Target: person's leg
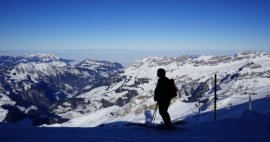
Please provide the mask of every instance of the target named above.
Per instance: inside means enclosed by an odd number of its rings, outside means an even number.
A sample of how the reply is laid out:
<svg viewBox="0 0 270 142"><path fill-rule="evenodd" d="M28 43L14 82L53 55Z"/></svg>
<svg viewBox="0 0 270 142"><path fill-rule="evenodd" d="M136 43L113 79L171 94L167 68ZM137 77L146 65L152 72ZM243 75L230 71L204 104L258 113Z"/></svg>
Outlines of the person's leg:
<svg viewBox="0 0 270 142"><path fill-rule="evenodd" d="M159 102L159 112L163 119L165 125L169 128L170 128L172 124L171 123L171 119L168 112L167 113L168 109L169 106L170 102L170 101L161 101L163 102Z"/></svg>

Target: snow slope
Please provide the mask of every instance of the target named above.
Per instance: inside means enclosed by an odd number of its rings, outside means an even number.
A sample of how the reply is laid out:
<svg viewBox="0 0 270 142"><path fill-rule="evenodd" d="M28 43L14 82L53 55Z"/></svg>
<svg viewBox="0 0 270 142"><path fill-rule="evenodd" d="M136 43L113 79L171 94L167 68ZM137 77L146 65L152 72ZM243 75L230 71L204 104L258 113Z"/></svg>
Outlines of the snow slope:
<svg viewBox="0 0 270 142"><path fill-rule="evenodd" d="M122 107L113 106L96 111L91 113L87 113L82 115L76 114L70 110L69 114L74 116L70 121L61 124L45 125L43 126L50 127L94 127L102 125L107 125L113 123L118 126L120 125L122 126L128 123L134 123L149 124L151 121L154 112L152 107L154 107L154 102L151 96L147 99L141 100L141 95L132 99L131 103L130 103ZM180 120L194 124L197 123L213 121L214 117L213 109L214 105L211 101L205 110L203 107L198 107L196 102L191 103L187 103L183 102L181 98L177 98L171 105L168 111L171 117L172 122L176 122ZM217 100L217 120L220 120L230 118L241 118L243 113L249 108L248 95L244 95L234 94L229 97ZM266 114L270 113L270 99L266 97L265 92L258 92L258 94L252 96L252 110L259 113ZM158 112L155 119L154 125L162 124L164 122ZM270 92L268 84L264 89ZM142 111L139 113L138 109ZM124 122L122 123L116 123L118 122Z"/></svg>
<svg viewBox="0 0 270 142"><path fill-rule="evenodd" d="M12 124L0 123L1 141L6 142L20 141L37 142L35 141L43 142L66 141L64 142L82 141L105 142L103 141L118 142L132 142L145 141L149 142L153 141L157 142L170 141L174 142L178 141L199 142L197 141L204 142L253 142L257 141L262 142L266 142L270 141L269 133L270 125L270 118L261 117L257 113L250 111L246 111L244 117L236 119L225 119L216 121L194 124L190 124L178 127L190 129L190 131L174 131L156 130L152 129L148 135L148 128L139 126L129 126L107 127L102 127L86 128L76 127L72 128L62 127L54 128L25 126Z"/></svg>

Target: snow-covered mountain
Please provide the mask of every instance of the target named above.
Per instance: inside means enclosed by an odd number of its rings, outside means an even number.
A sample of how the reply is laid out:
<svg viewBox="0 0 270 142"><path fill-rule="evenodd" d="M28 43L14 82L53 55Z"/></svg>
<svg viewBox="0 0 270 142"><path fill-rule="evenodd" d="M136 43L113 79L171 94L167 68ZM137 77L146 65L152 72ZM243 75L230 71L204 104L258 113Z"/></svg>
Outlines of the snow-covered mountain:
<svg viewBox="0 0 270 142"><path fill-rule="evenodd" d="M29 54L14 58L16 57L1 56L4 61L5 66L0 69L0 98L3 103L1 105L5 114L1 118L2 121L15 122L28 115L37 115L43 113L49 113L51 105L74 95L84 87L97 81L98 79L119 73L121 68L123 68L120 64L116 63L104 62L92 60L92 66L89 62L88 67L78 65L72 66L65 61L68 61L52 54Z"/></svg>
<svg viewBox="0 0 270 142"><path fill-rule="evenodd" d="M48 63L54 61L62 61L68 63L73 60L71 60L63 59L55 55L50 53L46 54L42 53L37 53L39 54L27 54L20 56L16 57L3 55L0 56L0 67L3 67L12 65L20 63L27 63L31 62L42 63Z"/></svg>
<svg viewBox="0 0 270 142"><path fill-rule="evenodd" d="M13 106L21 112L33 113L37 106L38 100L35 105L31 104L24 105L24 99L18 99L19 95L23 98L32 98L33 94L39 94L35 98L47 99L41 104L50 110L46 111L67 122L55 121L55 117L52 118L50 123L63 123L52 126L72 126L89 127L103 125L108 123L113 124L117 122L125 122L123 124L132 122L137 123L149 123L155 104L153 100L153 93L158 79L156 75L157 68L164 68L167 72L166 77L175 79L176 85L179 91L179 96L172 100L169 110L173 121L176 122L183 120L191 122L199 122L212 120L214 79L214 75L217 74L217 78L218 100L217 104L218 114L218 119L227 118L236 118L242 115L244 110L248 107L248 94L252 92L253 108L261 113L269 113L270 109L269 105L265 99L266 95L270 94L270 69L269 65L270 61L270 55L264 52L244 51L232 56L214 56L184 55L172 58L160 57L153 56L134 62L122 72L117 71L120 66L116 63L110 63L102 61L96 61L88 59L74 66L65 63L60 61L54 61L47 63L20 63L16 65L7 67L1 70L1 78L2 98L9 98L11 103L4 105L2 111L2 118L6 120L11 106ZM158 114L155 123L160 123L162 120ZM58 97L46 97L47 94L53 94ZM38 118L47 118L52 116L43 115ZM61 99L61 95L64 98L69 94L68 99ZM32 90L35 85L35 88L33 92L27 90ZM15 102L12 96L17 97ZM33 123L38 124L43 123L37 123L34 119ZM42 78L42 82L36 78ZM24 93L19 91L25 89ZM111 68L116 68L116 70L111 70ZM27 85L32 87L27 89ZM104 74L107 70L108 74ZM54 91L56 87L58 91ZM231 108L229 112L227 108ZM108 66L107 69L103 66Z"/></svg>
<svg viewBox="0 0 270 142"><path fill-rule="evenodd" d="M57 61L61 59L61 58L55 55L50 53L46 54L42 53L37 53L39 54L28 54L17 57L17 61L18 60L22 62L46 62Z"/></svg>
<svg viewBox="0 0 270 142"><path fill-rule="evenodd" d="M98 71L103 77L107 77L111 75L119 72L119 71L115 69L121 69L124 67L121 64L116 62L112 63L108 61L101 61L89 59L85 59L85 60L75 65L75 67L85 68L88 69Z"/></svg>
<svg viewBox="0 0 270 142"><path fill-rule="evenodd" d="M65 102L54 106L54 112L64 118L71 119L60 126L79 126L83 127L96 126L106 123L116 122L118 121L144 123L146 122L146 116L149 115L154 108L155 104L153 100L153 91L157 82L156 72L158 68L164 68L167 72L166 76L175 79L177 87L179 91L179 97L174 99L169 110L172 116L172 120L176 121L180 119L187 119L193 122L206 121L213 118L210 114L213 109L214 81L214 75L217 74L218 93L218 99L217 106L220 111L224 111L228 107L232 107L231 111L219 115L218 119L229 117L238 117L249 105L242 105L248 102L248 95L243 94L256 93L256 95L252 95L252 99L259 100L263 100L270 91L270 66L270 55L264 52L243 51L233 56L188 56L184 55L179 57L169 58L163 57L161 58L154 56L146 58L140 61L135 61L122 73L99 80L97 83L87 86L77 93L75 98L81 100L76 102ZM269 105L266 104L266 107L258 107L260 112L265 113L270 111ZM191 117L201 113L205 115L201 118ZM158 115L157 122L162 120Z"/></svg>

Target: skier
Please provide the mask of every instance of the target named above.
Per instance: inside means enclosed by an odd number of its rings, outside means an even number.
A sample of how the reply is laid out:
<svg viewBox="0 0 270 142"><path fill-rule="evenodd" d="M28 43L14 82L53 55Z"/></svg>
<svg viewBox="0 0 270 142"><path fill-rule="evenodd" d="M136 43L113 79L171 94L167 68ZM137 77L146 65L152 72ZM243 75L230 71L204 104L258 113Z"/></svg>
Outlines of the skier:
<svg viewBox="0 0 270 142"><path fill-rule="evenodd" d="M159 113L162 117L164 122L164 125L161 126L163 130L164 129L174 129L174 127L172 125L170 116L168 112L168 108L170 104L171 98L168 94L169 83L169 79L165 76L166 72L164 69L161 68L157 70L157 75L159 78L157 85L154 92L154 101L157 101L159 108Z"/></svg>

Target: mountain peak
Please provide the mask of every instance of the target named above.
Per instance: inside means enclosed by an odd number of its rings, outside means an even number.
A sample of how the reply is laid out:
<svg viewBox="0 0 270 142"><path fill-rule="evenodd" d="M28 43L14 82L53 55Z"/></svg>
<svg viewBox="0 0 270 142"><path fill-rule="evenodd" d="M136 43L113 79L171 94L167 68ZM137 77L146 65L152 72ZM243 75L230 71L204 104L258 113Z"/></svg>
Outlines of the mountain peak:
<svg viewBox="0 0 270 142"><path fill-rule="evenodd" d="M268 56L270 55L263 51L242 51L240 52L235 55L235 57L239 57L252 58L264 56L265 56L269 55Z"/></svg>
<svg viewBox="0 0 270 142"><path fill-rule="evenodd" d="M46 54L42 53L38 53L36 54L27 54L17 57L19 58L23 58L27 60L37 61L44 62L56 61L61 59L61 58L51 53L44 53Z"/></svg>
<svg viewBox="0 0 270 142"><path fill-rule="evenodd" d="M91 69L95 69L103 67L107 68L105 67L108 67L113 68L117 70L117 69L121 69L124 67L119 63L115 62L103 61L95 60L86 58L85 60L75 65L76 67L87 68L91 67Z"/></svg>

